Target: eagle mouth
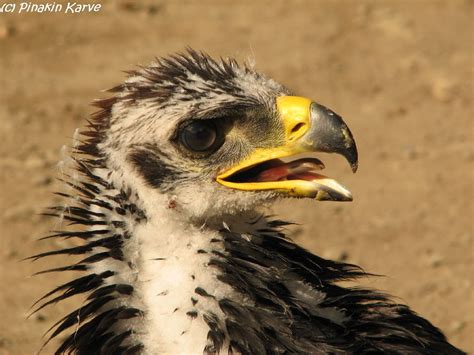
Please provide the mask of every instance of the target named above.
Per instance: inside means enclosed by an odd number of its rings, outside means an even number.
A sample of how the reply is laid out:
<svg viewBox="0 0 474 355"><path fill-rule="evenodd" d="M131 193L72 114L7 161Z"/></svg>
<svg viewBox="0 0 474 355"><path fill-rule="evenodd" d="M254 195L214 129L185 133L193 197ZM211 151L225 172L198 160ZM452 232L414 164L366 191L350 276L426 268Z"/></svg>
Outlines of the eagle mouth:
<svg viewBox="0 0 474 355"><path fill-rule="evenodd" d="M276 99L276 104L282 127L279 143L271 147L258 147L248 156L216 177L216 181L227 188L249 191L270 191L282 196L313 198L317 200L344 201L352 201L352 193L336 181L319 173L324 167L323 163L315 157L298 159L302 154L325 153L335 153L343 156L351 167L354 173L357 169L357 149L350 130L339 115L325 107L305 98L293 96L281 96Z"/></svg>
<svg viewBox="0 0 474 355"><path fill-rule="evenodd" d="M324 164L317 158L300 158L302 159L291 160L286 162L281 159L273 159L257 164L248 167L238 171L224 180L237 183L254 182L266 182L292 180L305 180L310 181L322 176L314 171L319 171L325 168Z"/></svg>
<svg viewBox="0 0 474 355"><path fill-rule="evenodd" d="M295 197L308 197L320 200L343 201L352 201L352 193L336 181L319 173L325 166L322 161L314 157L307 157L296 159L289 157L283 158L276 158L256 163L241 167L230 174L226 176L220 176L217 180L223 185L234 189L251 191L272 190L287 195Z"/></svg>

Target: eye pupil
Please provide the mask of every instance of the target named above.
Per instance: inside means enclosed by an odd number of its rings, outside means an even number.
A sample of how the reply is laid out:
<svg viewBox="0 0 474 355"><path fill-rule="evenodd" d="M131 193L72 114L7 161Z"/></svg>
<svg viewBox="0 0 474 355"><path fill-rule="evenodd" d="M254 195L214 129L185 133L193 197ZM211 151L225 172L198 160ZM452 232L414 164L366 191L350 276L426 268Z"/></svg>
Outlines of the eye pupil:
<svg viewBox="0 0 474 355"><path fill-rule="evenodd" d="M211 149L216 141L217 137L217 131L215 125L211 122L207 122L203 121L201 122L197 121L189 124L181 131L180 136L181 141L184 146L188 149L193 151L202 152Z"/></svg>

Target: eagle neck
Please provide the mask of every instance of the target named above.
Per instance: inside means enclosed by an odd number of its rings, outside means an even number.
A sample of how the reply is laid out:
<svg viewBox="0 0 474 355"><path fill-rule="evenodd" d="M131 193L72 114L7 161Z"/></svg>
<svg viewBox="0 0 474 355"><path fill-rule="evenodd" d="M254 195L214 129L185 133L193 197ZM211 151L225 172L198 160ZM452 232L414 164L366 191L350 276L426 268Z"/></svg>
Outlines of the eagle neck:
<svg viewBox="0 0 474 355"><path fill-rule="evenodd" d="M174 202L173 196L160 193L136 182L132 185L118 172L95 172L101 175L105 174L118 191L127 191L127 201L122 204L135 206L143 218L133 223L127 222L126 237L122 249L124 263L108 262L96 265L96 272L102 272L106 269L114 269L114 276L107 281L111 284L128 284L133 287L133 296L120 301L126 302L132 307L139 309L143 315L140 319L128 320L123 321L119 328L132 328L133 332L134 342L142 344L145 353L173 354L178 348L184 353L211 353L216 349L228 348L228 336L225 325L225 315L219 305L219 300L228 299L241 303L246 300L231 286L220 280L221 269L212 263L225 253L224 241L221 230L235 224L231 217L214 218L207 220L190 219ZM114 210L109 220L120 218Z"/></svg>

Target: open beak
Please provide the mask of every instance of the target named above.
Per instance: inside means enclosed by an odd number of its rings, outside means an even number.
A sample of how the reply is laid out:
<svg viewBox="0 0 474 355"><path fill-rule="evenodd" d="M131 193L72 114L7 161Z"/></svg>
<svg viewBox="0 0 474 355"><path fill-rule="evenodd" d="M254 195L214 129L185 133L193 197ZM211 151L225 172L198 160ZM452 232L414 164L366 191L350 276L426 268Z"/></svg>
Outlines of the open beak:
<svg viewBox="0 0 474 355"><path fill-rule="evenodd" d="M318 173L324 168L324 164L317 158L305 158L294 160L287 159L297 154L321 152L341 154L349 163L354 173L357 169L358 157L355 142L349 129L340 116L325 107L306 98L293 96L282 96L277 98L277 107L280 118L283 124L285 140L283 145L273 148L258 148L251 155L216 178L217 182L227 187L240 190L255 191L272 190L289 196L314 198L317 200L352 201L352 194L338 182Z"/></svg>

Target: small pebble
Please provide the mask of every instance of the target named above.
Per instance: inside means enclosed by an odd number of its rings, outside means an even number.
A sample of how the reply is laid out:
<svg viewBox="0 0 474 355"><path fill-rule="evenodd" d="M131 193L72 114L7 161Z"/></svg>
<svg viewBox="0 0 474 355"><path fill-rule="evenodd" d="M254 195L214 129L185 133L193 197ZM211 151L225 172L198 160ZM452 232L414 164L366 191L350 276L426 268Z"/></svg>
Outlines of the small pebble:
<svg viewBox="0 0 474 355"><path fill-rule="evenodd" d="M11 340L6 338L2 336L0 336L0 348L4 348L11 345L12 343L12 341Z"/></svg>
<svg viewBox="0 0 474 355"><path fill-rule="evenodd" d="M7 255L7 258L11 260L15 260L18 259L18 255L19 255L17 251L15 250L10 250Z"/></svg>
<svg viewBox="0 0 474 355"><path fill-rule="evenodd" d="M444 102L448 102L452 100L456 95L456 84L451 80L447 78L439 77L432 82L431 89L431 93L434 98L439 101Z"/></svg>
<svg viewBox="0 0 474 355"><path fill-rule="evenodd" d="M36 320L40 322L44 322L46 319L46 317L42 314L37 314L35 318Z"/></svg>
<svg viewBox="0 0 474 355"><path fill-rule="evenodd" d="M119 7L123 10L131 12L136 12L140 10L141 8L141 7L137 2L133 1L123 1L119 3Z"/></svg>
<svg viewBox="0 0 474 355"><path fill-rule="evenodd" d="M15 33L15 29L13 26L5 24L0 24L0 39L4 39L13 36Z"/></svg>
<svg viewBox="0 0 474 355"><path fill-rule="evenodd" d="M440 255L433 254L429 259L429 265L434 268L436 268L442 265L444 262L445 261L443 257Z"/></svg>
<svg viewBox="0 0 474 355"><path fill-rule="evenodd" d="M464 321L456 321L452 323L451 327L451 331L455 332L459 332L460 331L466 326L466 322Z"/></svg>
<svg viewBox="0 0 474 355"><path fill-rule="evenodd" d="M330 260L341 261L341 262L346 261L349 259L349 254L347 251L339 249L328 249L323 252L323 257Z"/></svg>
<svg viewBox="0 0 474 355"><path fill-rule="evenodd" d="M32 181L35 186L47 186L51 184L53 180L50 176L44 175L37 175L32 178Z"/></svg>
<svg viewBox="0 0 474 355"><path fill-rule="evenodd" d="M160 11L160 6L156 5L150 5L147 10L148 14L150 15L154 15Z"/></svg>

